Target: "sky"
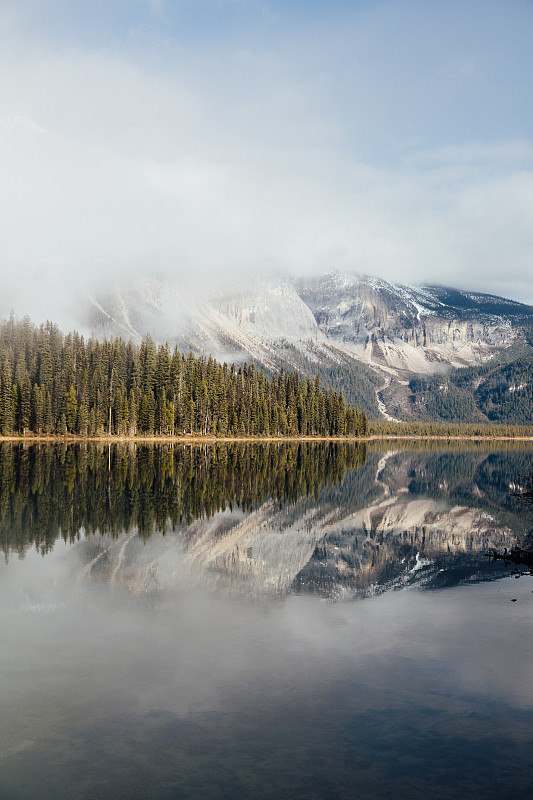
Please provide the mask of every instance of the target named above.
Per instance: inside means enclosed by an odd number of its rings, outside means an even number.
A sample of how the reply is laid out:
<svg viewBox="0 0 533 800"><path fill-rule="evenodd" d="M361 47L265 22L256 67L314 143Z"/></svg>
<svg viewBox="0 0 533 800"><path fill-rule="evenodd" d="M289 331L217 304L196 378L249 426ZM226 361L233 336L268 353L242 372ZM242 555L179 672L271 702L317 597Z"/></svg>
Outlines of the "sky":
<svg viewBox="0 0 533 800"><path fill-rule="evenodd" d="M35 316L50 316L59 295L73 302L72 286L97 287L141 273L206 282L246 274L314 275L331 269L376 275L397 282L431 282L498 294L533 304L533 105L531 101L533 0L329 0L43 0L0 0L0 253L3 287L0 306Z"/></svg>

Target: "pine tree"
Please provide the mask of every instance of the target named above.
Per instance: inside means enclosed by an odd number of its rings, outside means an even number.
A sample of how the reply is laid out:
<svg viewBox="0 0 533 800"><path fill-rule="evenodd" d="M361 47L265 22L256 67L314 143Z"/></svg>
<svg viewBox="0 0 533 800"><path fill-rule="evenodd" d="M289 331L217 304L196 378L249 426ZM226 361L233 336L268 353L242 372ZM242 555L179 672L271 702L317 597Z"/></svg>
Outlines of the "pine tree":
<svg viewBox="0 0 533 800"><path fill-rule="evenodd" d="M65 412L63 412L60 417L60 419L57 427L57 431L59 435L65 435L67 432L67 424Z"/></svg>
<svg viewBox="0 0 533 800"><path fill-rule="evenodd" d="M32 393L32 426L34 431L40 435L44 429L44 402L43 393L41 387L35 384Z"/></svg>
<svg viewBox="0 0 533 800"><path fill-rule="evenodd" d="M78 406L75 389L73 385L71 385L66 396L65 407L65 421L68 432L74 432L76 428Z"/></svg>
<svg viewBox="0 0 533 800"><path fill-rule="evenodd" d="M89 424L89 414L87 404L83 397L78 407L77 428L78 433L82 436L87 436L88 432Z"/></svg>
<svg viewBox="0 0 533 800"><path fill-rule="evenodd" d="M12 371L11 366L8 361L5 361L2 369L1 390L1 409L0 422L1 430L4 435L9 435L13 433L14 419L13 399L12 386Z"/></svg>
<svg viewBox="0 0 533 800"><path fill-rule="evenodd" d="M20 388L20 403L19 426L21 431L24 435L28 432L31 422L32 393L30 380L27 372L26 371Z"/></svg>

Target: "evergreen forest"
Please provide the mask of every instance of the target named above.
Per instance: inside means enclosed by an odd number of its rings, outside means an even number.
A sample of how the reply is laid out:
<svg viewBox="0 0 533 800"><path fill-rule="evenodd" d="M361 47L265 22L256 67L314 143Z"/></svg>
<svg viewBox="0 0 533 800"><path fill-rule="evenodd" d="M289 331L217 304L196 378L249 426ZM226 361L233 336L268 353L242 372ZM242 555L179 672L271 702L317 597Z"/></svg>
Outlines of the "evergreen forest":
<svg viewBox="0 0 533 800"><path fill-rule="evenodd" d="M221 364L210 357L187 356L167 344L159 346L148 336L139 345L117 338L101 341L91 338L86 340L76 332L65 335L51 322L35 327L27 317L18 322L13 316L0 326L0 432L4 435L37 435L206 436L351 436L366 435L367 415L348 405L342 393L322 386L318 376L312 378L282 370L269 377L251 363L240 366Z"/></svg>
<svg viewBox="0 0 533 800"><path fill-rule="evenodd" d="M409 385L412 414L420 420L522 425L531 423L533 419L533 383L531 379L533 364L533 352L531 347L521 346L495 357L484 364L452 370L448 375L421 376L411 379Z"/></svg>

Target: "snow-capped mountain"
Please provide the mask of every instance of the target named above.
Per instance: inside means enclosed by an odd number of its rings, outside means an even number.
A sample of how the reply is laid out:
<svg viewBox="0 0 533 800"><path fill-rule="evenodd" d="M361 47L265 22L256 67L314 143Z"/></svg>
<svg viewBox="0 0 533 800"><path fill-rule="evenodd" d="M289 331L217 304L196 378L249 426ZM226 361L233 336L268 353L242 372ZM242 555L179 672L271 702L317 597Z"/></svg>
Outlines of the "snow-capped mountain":
<svg viewBox="0 0 533 800"><path fill-rule="evenodd" d="M345 276L331 274L322 278L298 283L298 295L311 310L321 330L331 342L368 364L396 376L406 373L433 373L449 366L460 367L485 361L498 349L508 347L521 336L523 320L533 318L533 308L487 295L477 295L433 287L415 287L393 284L374 278Z"/></svg>
<svg viewBox="0 0 533 800"><path fill-rule="evenodd" d="M351 371L364 368L376 388L391 382L406 385L413 376L445 373L451 368L483 364L496 354L527 340L529 327L533 325L533 307L494 296L433 286L411 286L390 283L373 277L332 273L320 277L294 280L279 277L201 288L172 281L141 277L106 292L95 291L91 296L87 325L97 336L120 335L138 339L149 333L156 341L176 344L183 350L212 355L228 362L254 361L268 369L284 366L339 377L340 385L349 395L351 382L344 377Z"/></svg>
<svg viewBox="0 0 533 800"><path fill-rule="evenodd" d="M241 360L253 358L270 366L278 362L276 351L285 344L318 358L341 352L391 373L433 373L449 365L463 366L486 360L495 350L509 346L521 336L524 322L533 321L533 308L497 297L432 287L415 287L393 284L374 278L331 273L322 277L309 280L270 279L237 286L231 292L214 287L207 291L143 277L105 293L91 295L92 311L89 324L96 333L128 335L139 339L148 332L155 340L175 342L196 351Z"/></svg>

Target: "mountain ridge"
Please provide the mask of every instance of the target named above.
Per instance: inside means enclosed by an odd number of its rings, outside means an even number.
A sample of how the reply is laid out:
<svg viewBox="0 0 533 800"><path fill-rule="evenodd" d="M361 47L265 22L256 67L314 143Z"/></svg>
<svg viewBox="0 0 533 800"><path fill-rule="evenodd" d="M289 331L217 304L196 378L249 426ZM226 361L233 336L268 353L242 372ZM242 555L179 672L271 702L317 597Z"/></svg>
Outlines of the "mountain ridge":
<svg viewBox="0 0 533 800"><path fill-rule="evenodd" d="M183 350L229 362L254 361L270 372L283 367L318 374L325 383L342 389L350 402L364 406L374 418L427 418L411 385L414 378L425 375L429 381L465 368L476 368L515 349L530 350L533 327L533 307L490 294L428 284L417 286L388 282L378 278L332 271L313 278L270 277L237 283L229 287L214 284L199 291L192 285L142 276L109 290L91 293L85 321L96 336L123 335L138 339L147 334L157 341L167 341ZM491 419L480 408L467 414L469 420ZM436 419L449 419L446 413Z"/></svg>

